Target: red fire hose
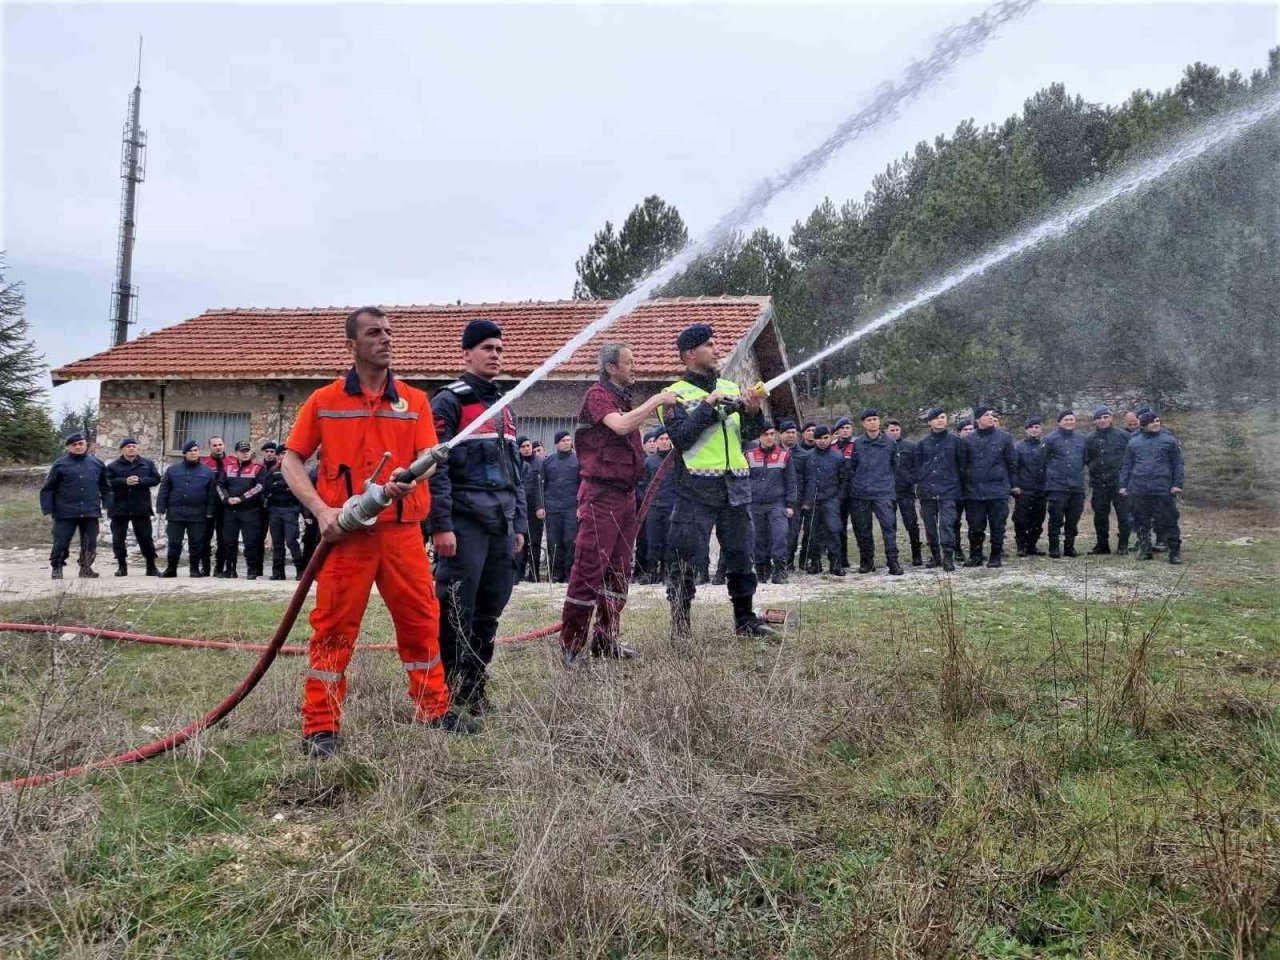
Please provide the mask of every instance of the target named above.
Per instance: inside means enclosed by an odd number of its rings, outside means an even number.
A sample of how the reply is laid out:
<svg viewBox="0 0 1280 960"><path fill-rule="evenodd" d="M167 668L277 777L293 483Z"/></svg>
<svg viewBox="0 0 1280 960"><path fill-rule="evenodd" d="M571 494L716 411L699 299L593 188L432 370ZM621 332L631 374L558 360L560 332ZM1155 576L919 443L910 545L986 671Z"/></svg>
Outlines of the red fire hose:
<svg viewBox="0 0 1280 960"><path fill-rule="evenodd" d="M283 616L268 644L239 644L233 642L164 637L76 626L0 622L0 632L25 632L36 633L59 632L152 644L195 648L254 651L262 654L249 673L232 692L205 715L166 737L148 744L82 765L0 782L0 789L17 789L43 785L96 770L143 761L168 752L224 718L244 700L265 674L278 655L300 655L308 652L306 647L285 645L312 584L332 546L322 539L297 584ZM656 471L638 511L638 519L643 522L670 459L666 457ZM561 625L557 623L515 636L496 638L498 644L512 644L531 640L557 633ZM360 650L395 650L395 644L373 644L356 648Z"/></svg>

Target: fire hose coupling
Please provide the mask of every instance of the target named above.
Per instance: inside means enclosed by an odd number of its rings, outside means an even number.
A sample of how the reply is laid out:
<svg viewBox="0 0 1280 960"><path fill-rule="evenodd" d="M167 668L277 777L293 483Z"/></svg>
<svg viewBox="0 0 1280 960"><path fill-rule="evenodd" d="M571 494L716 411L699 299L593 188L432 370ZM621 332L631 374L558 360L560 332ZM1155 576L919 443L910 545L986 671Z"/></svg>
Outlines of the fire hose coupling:
<svg viewBox="0 0 1280 960"><path fill-rule="evenodd" d="M742 395L737 397L725 397L720 399L716 405L722 417L728 417L735 413L742 414L746 408L746 398L752 394L763 399L768 394L762 381L758 381L756 384L744 390Z"/></svg>
<svg viewBox="0 0 1280 960"><path fill-rule="evenodd" d="M363 492L348 499L342 508L338 522L340 527L348 533L375 524L380 513L393 502L383 483L378 482L378 478L392 456L391 452L386 452L368 479ZM395 471L390 479L399 483L427 479L442 465L448 462L449 446L442 444L430 449L408 467Z"/></svg>

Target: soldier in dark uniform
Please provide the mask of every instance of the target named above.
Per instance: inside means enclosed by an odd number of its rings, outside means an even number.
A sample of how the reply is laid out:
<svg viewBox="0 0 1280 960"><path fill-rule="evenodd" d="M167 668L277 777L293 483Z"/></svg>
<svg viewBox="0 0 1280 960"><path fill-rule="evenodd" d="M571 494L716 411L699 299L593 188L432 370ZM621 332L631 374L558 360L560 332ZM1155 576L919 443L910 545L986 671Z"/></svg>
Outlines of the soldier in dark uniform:
<svg viewBox="0 0 1280 960"><path fill-rule="evenodd" d="M1024 426L1025 438L1014 446L1017 463L1013 492L1015 497L1014 522L1017 556L1022 557L1042 555L1036 544L1043 530L1046 508L1045 477L1045 448L1042 440L1043 420L1038 416L1027 417Z"/></svg>
<svg viewBox="0 0 1280 960"><path fill-rule="evenodd" d="M786 583L786 551L790 520L796 511L798 500L796 473L790 452L777 442L776 430L765 420L758 445L746 453L750 473L753 521L754 525L756 573L758 580L770 579L773 584Z"/></svg>
<svg viewBox="0 0 1280 960"><path fill-rule="evenodd" d="M751 495L749 470L741 443L758 435L761 427L760 397L752 393L743 394L735 383L717 377L719 360L711 326L697 323L681 331L675 343L686 369L684 377L668 388L680 397L680 404L659 408L659 417L668 430L676 452L675 462L677 499L672 513L670 531L672 566L667 579L668 598L671 605L673 639L690 637L690 617L697 567L706 565L710 532L715 527L722 553L726 555L726 579L737 635L774 637L775 631L755 614L752 603L758 582L753 568L754 532L750 511Z"/></svg>
<svg viewBox="0 0 1280 960"><path fill-rule="evenodd" d="M573 437L567 430L559 430L555 436L555 450L541 463L542 491L552 582L567 583L571 573L578 525L577 514L577 496L580 483L580 467L577 455L573 449Z"/></svg>
<svg viewBox="0 0 1280 960"><path fill-rule="evenodd" d="M842 416L837 418L832 428L832 439L831 446L843 455L847 461L851 457L854 427L849 417ZM850 503L847 498L841 500L839 507L841 525L839 539L841 566L845 568L849 567L848 535L852 520L850 509Z"/></svg>
<svg viewBox="0 0 1280 960"><path fill-rule="evenodd" d="M541 457L535 454L533 440L521 435L517 440L522 466L522 478L526 499L526 513L529 525L529 537L522 552L519 579L534 582L540 582L541 560L544 524L541 512L544 508L542 494Z"/></svg>
<svg viewBox="0 0 1280 960"><path fill-rule="evenodd" d="M183 459L167 469L160 483L155 510L166 519L167 565L161 576L176 579L184 536L186 537L191 578L205 577L200 556L217 499L215 472L201 461L198 444L192 439L183 444Z"/></svg>
<svg viewBox="0 0 1280 960"><path fill-rule="evenodd" d="M642 520L638 525L634 553L634 567L632 573L632 582L641 583L645 582L648 573L647 526ZM647 492L648 472L644 468L636 486L635 496L636 506L638 511ZM641 440L642 454L646 462L649 455L654 452L655 443L652 429L643 432Z"/></svg>
<svg viewBox="0 0 1280 960"><path fill-rule="evenodd" d="M214 514L207 528L201 554L201 567L203 575L207 576L211 575L220 576L225 572L227 547L223 534L224 507L220 498L215 500ZM216 484L224 480L225 466L227 461L225 441L220 435L208 438L209 454L202 457L202 462L214 472Z"/></svg>
<svg viewBox="0 0 1280 960"><path fill-rule="evenodd" d="M105 465L95 456L88 453L88 443L83 433L75 432L63 439L66 453L54 462L39 492L41 512L53 520L53 541L50 558L53 579L63 579L63 568L68 557L72 536L79 533L79 577L96 579L99 575L93 570L102 506L111 504L111 492Z"/></svg>
<svg viewBox="0 0 1280 960"><path fill-rule="evenodd" d="M815 421L806 421L799 430L799 441L793 452L793 459L797 460L797 482L802 501L801 508L797 510L792 536L791 551L793 558L798 553L798 559L794 566L803 571L807 564L812 525L814 515L811 503L808 509L803 509L803 498L807 480L806 473L810 458L815 454L817 449L814 441L814 433L817 425Z"/></svg>
<svg viewBox="0 0 1280 960"><path fill-rule="evenodd" d="M640 582L646 584L664 583L670 565L669 534L670 517L676 498L675 478L676 472L672 462L663 473L658 490L650 504L649 512L644 519L648 554L646 574ZM665 427L659 426L652 431L654 439L654 451L645 457L646 487L652 484L659 468L672 449L669 435Z"/></svg>
<svg viewBox="0 0 1280 960"><path fill-rule="evenodd" d="M990 532L990 555L986 562L989 569L1002 567L1004 539L1010 498L1017 465L1014 441L1010 435L996 426L996 412L989 405L979 405L975 408L976 428L966 437L969 486L966 506L971 550L966 567L982 566L985 533Z"/></svg>
<svg viewBox="0 0 1280 960"><path fill-rule="evenodd" d="M916 443L916 465L917 493L927 541L932 554L925 568L941 568L949 573L955 570L956 542L955 517L962 494L962 479L967 466L966 448L959 436L948 430L948 415L941 406L933 406L926 412L925 417L930 431Z"/></svg>
<svg viewBox="0 0 1280 960"><path fill-rule="evenodd" d="M1124 455L1131 437L1121 429L1114 427L1112 412L1107 406L1100 406L1093 412L1094 431L1085 441L1085 464L1089 472L1093 518L1096 541L1091 553L1097 555L1110 554L1109 533L1110 512L1114 509L1117 519L1118 535L1117 554L1127 555L1130 536L1129 516L1125 499L1119 496L1119 474Z"/></svg>
<svg viewBox="0 0 1280 960"><path fill-rule="evenodd" d="M236 456L224 462L222 476L218 484L218 494L224 508L223 531L226 548L226 563L221 577L226 578L237 578L238 545L242 537L245 546L246 580L256 580L263 573L262 503L263 481L266 469L262 463L254 460L250 443L246 440L239 440L235 446Z"/></svg>
<svg viewBox="0 0 1280 960"><path fill-rule="evenodd" d="M829 571L833 576L844 577L846 572L839 553L840 517L840 506L845 500L849 462L840 450L832 444L832 431L825 425L819 425L814 429L815 448L807 462L805 487L801 490L801 509L811 514L807 554L804 556L806 572L814 575L822 573L821 560L823 552L827 554Z"/></svg>
<svg viewBox="0 0 1280 960"><path fill-rule="evenodd" d="M512 593L516 564L528 532L525 495L513 412L509 406L495 417L485 413L502 395L494 380L501 373L503 352L502 329L490 320L480 319L469 322L460 341L465 371L457 381L436 392L431 402L438 441L444 444L475 421L483 421L483 427L453 448L446 469L437 470L430 480L430 524L437 565L434 577L441 607L440 648L455 717L466 711L478 717L494 709L486 690L488 664L492 661L499 619Z"/></svg>
<svg viewBox="0 0 1280 960"><path fill-rule="evenodd" d="M300 580L304 567L302 560L303 554L299 542L299 521L301 510L300 503L286 482L275 454L280 447L275 441L266 441L262 446L263 451L272 455L263 478L265 511L272 544L272 581L286 580L286 549L295 566L295 579Z"/></svg>
<svg viewBox="0 0 1280 960"><path fill-rule="evenodd" d="M138 455L138 441L131 436L120 442L121 456L106 465L107 478L112 490L112 501L108 511L112 536L113 553L117 561L116 577L128 576L126 535L131 524L139 548L145 559L147 576L160 576L161 572L156 565L157 552L153 540L152 522L153 510L151 496L152 489L160 484L160 475L153 461Z"/></svg>
<svg viewBox="0 0 1280 960"><path fill-rule="evenodd" d="M961 497L957 503L957 510L954 522L955 554L956 561L960 563L966 562L965 552L963 548L964 540L962 536L962 522L966 519L967 513L969 486L968 468L966 458L966 468L961 477L961 484L962 490ZM968 436L976 429L969 419L962 418L956 421L956 433L963 443Z"/></svg>
<svg viewBox="0 0 1280 960"><path fill-rule="evenodd" d="M1182 450L1172 434L1162 429L1160 417L1148 408L1139 415L1142 430L1130 439L1122 462L1119 493L1131 499L1138 542L1138 559L1152 560L1151 533L1154 524L1157 537L1167 545L1169 564L1181 564L1181 539L1176 497L1182 492L1185 477Z"/></svg>
<svg viewBox="0 0 1280 960"><path fill-rule="evenodd" d="M1062 410L1057 417L1058 427L1044 440L1046 463L1045 473L1049 522L1049 558L1076 557L1075 541L1078 531L1078 521L1083 512L1085 440L1075 432L1076 418L1072 410Z"/></svg>
<svg viewBox="0 0 1280 960"><path fill-rule="evenodd" d="M922 548L916 501L916 444L903 436L901 423L897 420L889 420L884 431L898 446L898 455L896 471L896 505L908 535L912 555L911 564L918 567L923 565Z"/></svg>
<svg viewBox="0 0 1280 960"><path fill-rule="evenodd" d="M304 571L309 564L320 539L319 525L314 515L305 506L300 504L300 511L302 524L301 545L301 563ZM309 480L314 488L317 481L318 473L317 464L313 462L308 468L307 473ZM429 531L424 531L425 535L429 537Z"/></svg>
<svg viewBox="0 0 1280 960"><path fill-rule="evenodd" d="M881 432L878 409L866 409L859 415L865 432L853 440L849 458L850 466L847 499L854 526L860 561L858 573L875 572L872 515L880 527L889 575L902 576L904 571L899 562L896 535L896 482L898 448L896 442Z"/></svg>
<svg viewBox="0 0 1280 960"><path fill-rule="evenodd" d="M807 448L802 445L798 428L794 420L784 419L779 422L779 438L782 445L790 454L796 472L797 496L803 490L806 461L812 449L811 445ZM788 533L786 557L786 569L793 572L796 568L796 553L800 538L804 514L798 501L788 524Z"/></svg>

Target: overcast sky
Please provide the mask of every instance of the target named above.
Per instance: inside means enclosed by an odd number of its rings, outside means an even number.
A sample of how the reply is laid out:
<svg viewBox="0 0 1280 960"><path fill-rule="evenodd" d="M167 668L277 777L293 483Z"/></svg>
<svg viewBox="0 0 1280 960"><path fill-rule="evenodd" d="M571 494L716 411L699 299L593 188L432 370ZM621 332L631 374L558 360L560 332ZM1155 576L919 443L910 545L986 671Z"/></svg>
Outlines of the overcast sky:
<svg viewBox="0 0 1280 960"><path fill-rule="evenodd" d="M642 197L655 192L677 206L696 236L753 184L819 141L876 86L926 50L937 32L981 9L969 4L545 6L189 5L6 5L3 9L3 239L10 279L24 281L33 335L52 366L94 353L110 344L109 307L118 230L120 138L140 34L144 35L142 120L149 137L134 266L141 330L156 330L214 307L557 299L571 295L575 261L607 218L617 223ZM1092 102L1118 103L1136 88L1164 89L1194 60L1246 73L1265 64L1266 49L1280 42L1276 3L1083 5L1044 3L959 67L923 101L848 150L815 181L774 202L763 224L784 234L821 199L860 197L885 163L967 118L989 124L1017 111L1026 97L1055 80ZM96 385L72 384L52 392L53 406L96 394Z"/></svg>

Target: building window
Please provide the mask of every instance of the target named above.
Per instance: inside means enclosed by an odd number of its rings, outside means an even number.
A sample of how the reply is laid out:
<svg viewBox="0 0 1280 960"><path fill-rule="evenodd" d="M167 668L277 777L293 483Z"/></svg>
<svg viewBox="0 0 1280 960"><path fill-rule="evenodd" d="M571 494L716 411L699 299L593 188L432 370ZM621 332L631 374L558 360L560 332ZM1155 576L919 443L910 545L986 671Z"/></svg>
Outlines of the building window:
<svg viewBox="0 0 1280 960"><path fill-rule="evenodd" d="M180 449L189 440L195 440L203 451L207 452L208 439L214 436L223 437L229 451L237 440L250 439L250 414L246 412L234 412L230 413L195 411L176 411L174 420L173 449Z"/></svg>
<svg viewBox="0 0 1280 960"><path fill-rule="evenodd" d="M560 430L568 430L572 435L578 425L576 417L517 417L517 432L528 437L533 440L542 440L548 452L552 451L555 433Z"/></svg>

